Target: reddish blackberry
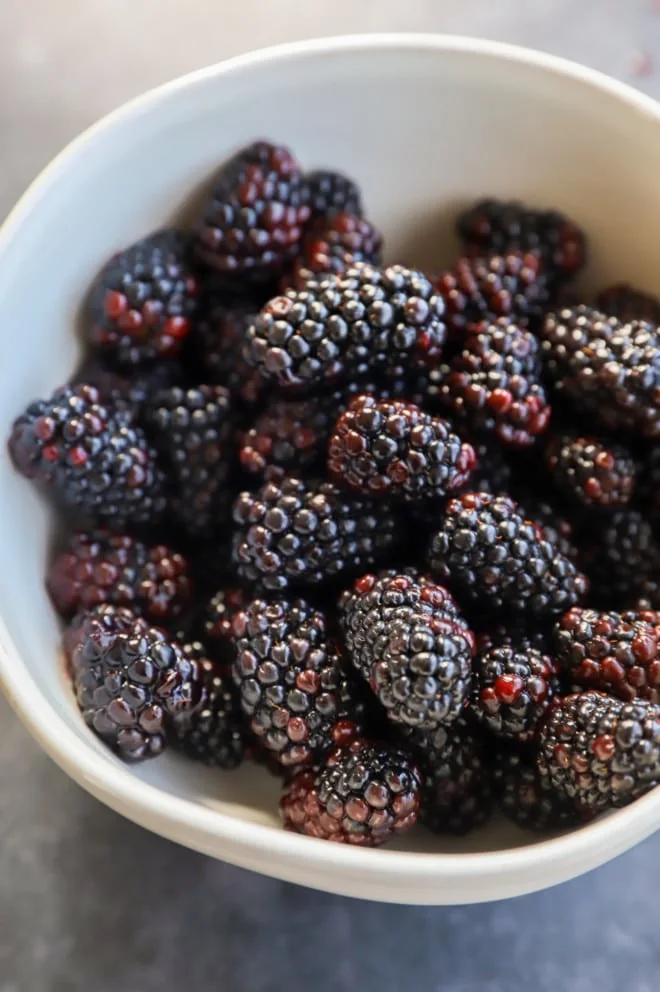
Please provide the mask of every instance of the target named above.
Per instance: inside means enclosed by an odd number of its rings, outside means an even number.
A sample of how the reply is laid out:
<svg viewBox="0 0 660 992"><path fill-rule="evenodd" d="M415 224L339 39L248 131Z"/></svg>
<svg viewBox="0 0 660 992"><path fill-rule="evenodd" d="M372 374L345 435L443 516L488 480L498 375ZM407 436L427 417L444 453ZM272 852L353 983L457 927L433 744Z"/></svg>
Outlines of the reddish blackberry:
<svg viewBox="0 0 660 992"><path fill-rule="evenodd" d="M380 264L382 240L380 232L365 218L347 213L341 213L313 224L304 236L300 255L295 259L292 272L284 277L283 288L304 289L309 281L317 281L327 275L343 276L355 262L366 262L376 265Z"/></svg>
<svg viewBox="0 0 660 992"><path fill-rule="evenodd" d="M56 608L61 615L69 617L80 611L105 603L124 607L156 624L174 622L180 615L191 598L191 582L188 563L184 557L163 544L149 545L127 535L115 535L104 529L89 533L77 532L69 540L65 551L57 557L48 570L47 587Z"/></svg>
<svg viewBox="0 0 660 992"><path fill-rule="evenodd" d="M165 510L165 477L156 463L155 454L141 429L131 424L126 409L112 409L101 404L99 392L92 386L80 385L57 389L50 399L32 403L14 423L9 441L9 450L15 466L21 474L50 490L57 501L115 529L121 529L128 524L155 523Z"/></svg>
<svg viewBox="0 0 660 992"><path fill-rule="evenodd" d="M538 253L556 281L562 281L572 277L583 268L586 260L586 241L584 233L570 219L558 212L532 209L518 202L493 199L485 199L479 201L458 217L457 228L460 237L477 253L502 253L513 249Z"/></svg>
<svg viewBox="0 0 660 992"><path fill-rule="evenodd" d="M186 390L176 387L161 391L153 398L147 418L155 442L168 464L175 494L170 505L187 532L192 535L207 535L213 533L228 517L233 494L231 487L231 463L232 413L230 392L224 387L202 385Z"/></svg>
<svg viewBox="0 0 660 992"><path fill-rule="evenodd" d="M539 258L535 255L512 252L504 255L491 255L481 258L460 258L453 268L438 278L435 284L436 292L443 298L446 308L446 321L449 334L458 339L484 321L490 322L502 317L511 319L520 327L536 324L547 301L547 287Z"/></svg>
<svg viewBox="0 0 660 992"><path fill-rule="evenodd" d="M233 675L240 694L240 701L253 733L281 764L288 766L306 764L342 739L349 723L356 734L359 715L351 704L339 655L329 638L325 616L303 600L267 602L257 598L233 616L232 629L235 652Z"/></svg>
<svg viewBox="0 0 660 992"><path fill-rule="evenodd" d="M590 546L585 547L582 556L583 566L591 581L591 595L594 603L617 610L622 603L632 602L642 591L647 583L660 575L660 546L656 541L651 523L639 510L627 509L613 513L593 535Z"/></svg>
<svg viewBox="0 0 660 992"><path fill-rule="evenodd" d="M587 810L596 812L612 807L624 806L660 784L660 706L643 700L627 703L596 691L589 691L565 697L553 710L540 735L539 768L542 776L559 794L578 803Z"/></svg>
<svg viewBox="0 0 660 992"><path fill-rule="evenodd" d="M135 365L147 360L177 355L190 331L197 312L199 285L189 261L189 246L186 238L178 231L164 230L147 237L114 256L102 270L92 288L89 303L89 340L93 346L112 355L115 360L124 365Z"/></svg>
<svg viewBox="0 0 660 992"><path fill-rule="evenodd" d="M515 501L507 497L495 497L481 493L468 493L448 503L444 524L432 539L429 555L429 563L432 571L440 581L451 581L465 596L495 610L504 608L519 613L542 616L561 612L574 605L585 595L587 580L546 536L541 528L525 519Z"/></svg>
<svg viewBox="0 0 660 992"><path fill-rule="evenodd" d="M307 483L300 478L274 473L255 493L245 492L240 494L234 505L235 534L233 555L239 577L248 582L262 584L266 589L281 590L296 584L317 584L343 574L363 571L393 550L397 536L397 520L387 505L370 503L354 498L347 499L332 483Z"/></svg>
<svg viewBox="0 0 660 992"><path fill-rule="evenodd" d="M465 337L462 350L452 361L439 388L440 398L459 421L465 420L472 429L495 435L499 442L509 447L527 447L549 427L551 409L540 381L541 368L538 343L533 334L502 318L494 323L484 323Z"/></svg>
<svg viewBox="0 0 660 992"><path fill-rule="evenodd" d="M619 444L574 434L559 434L552 439L546 450L546 461L553 481L558 488L577 502L587 506L602 507L620 507L629 503L635 488L636 463L630 452Z"/></svg>
<svg viewBox="0 0 660 992"><path fill-rule="evenodd" d="M476 464L474 449L456 435L447 421L424 412L414 404L393 400L378 400L372 395L357 396L337 421L328 446L328 473L334 481L355 492L369 496L400 496L409 502L442 497L464 486Z"/></svg>
<svg viewBox="0 0 660 992"><path fill-rule="evenodd" d="M270 465L295 472L321 466L324 459L328 441L337 415L345 406L341 391L298 399L275 397L257 416L250 428L238 434L238 449L240 464L249 473L263 476Z"/></svg>
<svg viewBox="0 0 660 992"><path fill-rule="evenodd" d="M311 214L306 201L307 191L299 165L288 150L265 141L257 141L238 152L221 169L215 179L212 194L205 206L197 231L196 252L203 261L217 271L233 274L251 273L279 267L296 253L304 225Z"/></svg>
<svg viewBox="0 0 660 992"><path fill-rule="evenodd" d="M420 771L403 750L362 740L356 740L343 747L338 747L329 754L319 769L300 771L286 788L280 803L281 815L286 828L312 837L361 846L377 847L417 823L420 805Z"/></svg>
<svg viewBox="0 0 660 992"><path fill-rule="evenodd" d="M361 195L357 184L347 176L341 173L329 170L315 170L304 177L307 190L307 197L311 212L312 218L329 217L338 214L348 213L360 217L362 213Z"/></svg>
<svg viewBox="0 0 660 992"><path fill-rule="evenodd" d="M222 588L214 594L205 607L202 618L202 637L211 658L217 663L226 668L232 666L235 655L232 638L232 623L236 614L247 606L249 601L248 595L241 588Z"/></svg>
<svg viewBox="0 0 660 992"><path fill-rule="evenodd" d="M582 809L571 799L555 791L539 771L533 758L521 750L501 750L496 757L493 773L494 790L499 807L506 817L522 828L537 831L544 831L566 829L585 823L590 819L590 814Z"/></svg>
<svg viewBox="0 0 660 992"><path fill-rule="evenodd" d="M106 615L105 622L85 626L83 637L73 652L72 669L77 702L85 721L91 729L125 760L136 761L159 754L165 747L166 735L174 720L184 718L198 706L202 697L201 675L198 664L186 656L178 645L167 641L163 633L153 628L145 629L141 619L128 631L123 623L113 623Z"/></svg>
<svg viewBox="0 0 660 992"><path fill-rule="evenodd" d="M532 739L540 723L560 689L557 666L553 659L522 640L515 644L493 647L478 655L474 667L474 685L472 703L472 711L484 726L499 737L510 738L523 742Z"/></svg>
<svg viewBox="0 0 660 992"><path fill-rule="evenodd" d="M382 270L366 263L356 263L342 276L327 276L298 292L291 290L267 304L248 331L244 357L267 379L285 387L311 386L348 376L354 378L371 370L383 370L393 378L434 361L440 353L445 338L444 303L422 273L396 265Z"/></svg>
<svg viewBox="0 0 660 992"><path fill-rule="evenodd" d="M660 301L657 297L641 292L626 284L614 284L601 291L596 298L596 305L599 310L622 321L639 320L647 321L656 325L660 324Z"/></svg>
<svg viewBox="0 0 660 992"><path fill-rule="evenodd" d="M206 303L193 334L193 346L207 381L228 387L233 398L248 407L254 407L266 394L266 384L258 372L249 366L242 357L242 350L246 337L247 329L256 317L256 308L251 304L242 302L229 304L214 299Z"/></svg>
<svg viewBox="0 0 660 992"><path fill-rule="evenodd" d="M646 618L646 613L620 613L574 608L566 613L555 625L556 658L574 685L601 690L628 701L639 697L660 704L660 617Z"/></svg>
<svg viewBox="0 0 660 992"><path fill-rule="evenodd" d="M94 631L100 637L104 632L110 635L121 632L145 633L149 631L150 626L147 620L137 616L127 607L104 604L89 609L85 609L76 614L70 622L65 626L62 636L62 646L66 661L69 674L73 677L71 665L74 652L77 646L83 642L90 632Z"/></svg>

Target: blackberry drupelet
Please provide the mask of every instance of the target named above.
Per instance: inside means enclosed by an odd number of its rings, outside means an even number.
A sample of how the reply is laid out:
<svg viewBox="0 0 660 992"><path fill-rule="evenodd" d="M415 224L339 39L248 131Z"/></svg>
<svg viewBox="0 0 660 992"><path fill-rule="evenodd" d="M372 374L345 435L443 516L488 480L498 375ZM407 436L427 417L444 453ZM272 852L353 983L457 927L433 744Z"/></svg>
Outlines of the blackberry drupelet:
<svg viewBox="0 0 660 992"><path fill-rule="evenodd" d="M421 782L419 770L406 752L396 747L357 740L333 750L319 768L300 771L285 789L280 805L282 818L286 828L313 837L360 846L379 846L416 823L419 815Z"/></svg>
<svg viewBox="0 0 660 992"><path fill-rule="evenodd" d="M206 381L229 388L232 398L247 408L254 408L265 396L267 391L264 379L242 359L242 351L248 328L255 318L258 311L253 304L245 302L225 302L214 297L203 304L201 318L197 323L192 336L192 348L202 369L201 375Z"/></svg>
<svg viewBox="0 0 660 992"><path fill-rule="evenodd" d="M660 706L643 700L627 703L596 691L589 691L568 696L555 706L540 733L538 762L542 778L563 797L576 802L588 811L598 812L608 808L625 806L660 783Z"/></svg>
<svg viewBox="0 0 660 992"><path fill-rule="evenodd" d="M626 284L614 284L601 291L596 298L597 309L622 321L639 320L647 321L656 325L660 324L660 301L657 297L641 292Z"/></svg>
<svg viewBox="0 0 660 992"><path fill-rule="evenodd" d="M587 822L593 815L581 809L576 802L554 790L546 778L541 775L532 756L523 750L503 749L496 756L493 771L493 786L498 806L506 817L522 828L541 832L551 830L567 829Z"/></svg>
<svg viewBox="0 0 660 992"><path fill-rule="evenodd" d="M129 366L178 354L193 325L198 306L199 283L190 264L188 240L179 231L165 230L151 235L114 256L101 271L91 290L88 309L89 323L87 333L91 345L110 355L120 364Z"/></svg>
<svg viewBox="0 0 660 992"><path fill-rule="evenodd" d="M307 196L312 218L323 218L346 213L360 217L363 212L360 192L356 183L346 175L335 171L327 170L316 170L305 175L304 180L307 190Z"/></svg>
<svg viewBox="0 0 660 992"><path fill-rule="evenodd" d="M448 504L444 524L432 539L429 554L429 563L432 573L442 582L449 581L466 597L494 610L505 609L516 613L542 617L562 612L579 602L587 590L587 580L537 525L525 519L515 501L507 497L495 497L481 493L467 493Z"/></svg>
<svg viewBox="0 0 660 992"><path fill-rule="evenodd" d="M593 437L587 437L574 434L560 434L553 437L545 452L546 462L553 481L557 488L578 503L590 507L618 508L629 503L635 490L636 464L632 454L620 444Z"/></svg>
<svg viewBox="0 0 660 992"><path fill-rule="evenodd" d="M117 530L125 528L127 524L154 524L163 515L166 503L166 480L143 431L131 423L127 408L102 406L99 392L93 386L80 385L57 389L50 399L32 403L14 423L9 441L9 449L14 465L21 474L47 489L60 504L79 511L93 521L99 521Z"/></svg>
<svg viewBox="0 0 660 992"><path fill-rule="evenodd" d="M471 710L483 726L499 737L510 738L523 742L531 740L560 690L557 664L553 659L524 641L507 645L500 645L479 653L474 665L474 684Z"/></svg>
<svg viewBox="0 0 660 992"><path fill-rule="evenodd" d="M297 252L303 229L310 215L306 186L299 165L288 150L265 141L258 141L241 150L222 167L215 180L212 193L204 208L197 230L196 250L199 257L215 271L236 275L262 274L266 270L278 269Z"/></svg>
<svg viewBox="0 0 660 992"><path fill-rule="evenodd" d="M646 586L660 575L660 546L656 540L651 522L640 510L626 509L613 513L592 535L590 544L586 545L582 553L582 565L591 581L591 601L596 605L617 610L623 604L627 605L633 602Z"/></svg>
<svg viewBox="0 0 660 992"><path fill-rule="evenodd" d="M380 264L382 240L380 232L365 218L347 213L342 213L317 222L308 229L303 238L300 253L294 261L292 272L283 277L283 289L303 290L309 281L318 281L328 274L342 276L357 262L366 262L376 265Z"/></svg>

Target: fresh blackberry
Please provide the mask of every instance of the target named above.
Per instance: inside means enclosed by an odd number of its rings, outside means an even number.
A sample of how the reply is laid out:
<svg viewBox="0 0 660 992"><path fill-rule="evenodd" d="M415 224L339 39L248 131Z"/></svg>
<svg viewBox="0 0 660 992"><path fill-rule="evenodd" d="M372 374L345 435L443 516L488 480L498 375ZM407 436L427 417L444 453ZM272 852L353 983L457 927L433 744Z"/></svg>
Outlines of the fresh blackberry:
<svg viewBox="0 0 660 992"><path fill-rule="evenodd" d="M370 503L356 498L347 498L331 483L307 483L299 478L275 473L255 492L241 492L234 505L235 534L233 556L239 578L251 583L261 583L266 589L283 590L294 584L317 584L345 573L364 571L392 551L397 539L397 519L387 505Z"/></svg>
<svg viewBox="0 0 660 992"><path fill-rule="evenodd" d="M197 662L186 657L179 645L167 641L163 633L153 628L145 629L142 621L138 620L133 628L127 630L122 622L114 624L107 616L105 622L89 625L73 653L72 664L74 687L79 708L87 725L124 760L138 761L161 753L166 743L166 736L174 721L186 718L200 703L202 696L201 674Z"/></svg>
<svg viewBox="0 0 660 992"><path fill-rule="evenodd" d="M596 305L599 310L622 321L638 320L647 321L656 325L660 324L660 301L657 297L641 292L626 284L614 284L601 291L596 298Z"/></svg>
<svg viewBox="0 0 660 992"><path fill-rule="evenodd" d="M228 518L233 495L231 484L231 468L232 410L230 393L225 387L201 385L187 390L176 387L161 391L154 397L148 412L148 422L155 442L168 464L175 494L170 506L188 534L195 535L210 535Z"/></svg>
<svg viewBox="0 0 660 992"><path fill-rule="evenodd" d="M70 538L66 548L50 566L47 576L47 587L55 607L62 616L69 617L80 611L106 603L119 607L128 607L134 614L143 616L155 624L172 623L181 615L191 598L191 581L188 562L183 556L163 544L149 545L131 536L114 534L105 529L88 533L78 532Z"/></svg>
<svg viewBox="0 0 660 992"><path fill-rule="evenodd" d="M608 808L624 806L660 784L660 705L641 700L627 703L596 691L590 690L566 697L557 704L541 731L539 745L539 769L543 778L561 795L576 802L589 811L597 812Z"/></svg>
<svg viewBox="0 0 660 992"><path fill-rule="evenodd" d="M288 150L265 141L257 141L238 152L220 170L215 179L212 193L204 208L197 230L196 250L199 257L214 270L230 274L250 274L278 268L296 253L304 226L310 215L306 187L299 165Z"/></svg>
<svg viewBox="0 0 660 992"><path fill-rule="evenodd" d="M280 763L287 766L306 764L344 738L347 723L354 724L354 733L358 732L359 715L352 705L345 687L346 679L337 649L330 640L325 615L302 600L267 602L257 598L233 616L232 631L235 653L233 673L243 711L249 719L250 728L263 745L275 755Z"/></svg>
<svg viewBox="0 0 660 992"><path fill-rule="evenodd" d="M102 406L98 390L91 386L80 385L57 389L50 399L32 403L14 423L9 441L9 450L15 466L21 474L49 490L58 502L116 529L122 529L127 523L138 524L155 523L163 514L166 505L164 476L142 430L131 423L126 409Z"/></svg>
<svg viewBox="0 0 660 992"><path fill-rule="evenodd" d="M497 754L493 771L494 790L499 807L505 816L522 828L540 832L544 831L566 829L584 824L590 819L590 814L583 810L571 799L555 791L539 771L534 760L524 750L502 750Z"/></svg>
<svg viewBox="0 0 660 992"><path fill-rule="evenodd" d="M553 481L557 488L577 502L589 507L621 507L629 502L635 490L636 464L632 454L620 444L574 434L559 434L552 439L546 450L546 462Z"/></svg>
<svg viewBox="0 0 660 992"><path fill-rule="evenodd" d="M491 323L484 323L465 336L462 350L450 363L439 389L440 399L459 421L465 421L471 429L494 435L503 445L519 448L531 445L549 426L551 409L541 382L541 365L537 340L530 332L504 319Z"/></svg>
<svg viewBox="0 0 660 992"><path fill-rule="evenodd" d="M370 371L383 371L393 379L438 359L445 337L444 304L424 274L398 265L380 269L366 263L356 263L342 276L327 276L297 292L291 290L266 305L248 331L244 356L266 379L284 387L314 386L348 376L355 378Z"/></svg>
<svg viewBox="0 0 660 992"><path fill-rule="evenodd" d="M69 674L73 677L72 662L75 649L83 642L90 632L95 632L99 637L106 633L110 635L129 632L138 633L144 633L149 631L150 625L146 619L139 617L129 608L105 603L88 609L84 609L77 613L73 618L64 628L62 635L62 646Z"/></svg>
<svg viewBox="0 0 660 992"><path fill-rule="evenodd" d="M540 527L526 520L513 499L480 493L467 493L448 504L444 524L431 541L429 560L432 573L442 582L449 581L468 598L494 610L502 609L540 617L562 612L579 602L587 591L587 581L572 562L549 540Z"/></svg>
<svg viewBox="0 0 660 992"><path fill-rule="evenodd" d="M302 291L310 281L317 281L328 275L342 276L357 262L366 262L376 265L380 264L382 240L380 232L365 218L347 213L342 213L315 223L306 233L303 239L300 253L294 261L292 272L284 277L283 289L293 288Z"/></svg>
<svg viewBox="0 0 660 992"><path fill-rule="evenodd" d="M492 648L478 655L474 667L474 684L472 702L472 712L485 727L499 737L510 738L523 742L533 738L539 725L559 691L558 667L551 657L523 642L512 645L503 645Z"/></svg>
<svg viewBox="0 0 660 992"><path fill-rule="evenodd" d="M297 472L320 467L324 460L328 442L337 415L345 406L342 392L328 393L297 399L276 396L259 412L251 427L239 433L237 441L239 458L242 468L251 474L263 476L269 466L276 466L289 471Z"/></svg>
<svg viewBox="0 0 660 992"><path fill-rule="evenodd" d="M655 538L651 521L642 513L634 508L614 512L594 533L590 543L582 553L583 566L591 581L591 599L598 605L616 609L622 604L631 602L639 595L647 582L660 575L660 547Z"/></svg>
<svg viewBox="0 0 660 992"><path fill-rule="evenodd" d="M285 789L280 805L282 818L286 828L312 837L360 846L377 847L417 823L420 806L420 771L403 750L356 739L348 745L334 749L317 770L310 769L299 772Z"/></svg>
<svg viewBox="0 0 660 992"><path fill-rule="evenodd" d="M627 701L640 698L660 704L660 616L649 618L643 613L600 612L592 609L572 608L556 624L554 630L557 660L574 685L603 691Z"/></svg>
<svg viewBox="0 0 660 992"><path fill-rule="evenodd" d="M305 175L304 179L307 189L307 197L313 219L329 217L339 214L351 214L359 217L363 213L360 192L356 183L347 176L341 173L329 170L316 170Z"/></svg>
<svg viewBox="0 0 660 992"><path fill-rule="evenodd" d="M460 215L457 224L458 233L471 249L479 253L502 253L514 249L539 254L555 280L560 282L573 277L583 268L586 260L586 236L575 223L561 213L554 211L532 209L518 202L493 199L482 199Z"/></svg>
<svg viewBox="0 0 660 992"><path fill-rule="evenodd" d="M127 404L134 412L136 422L141 422L148 403L159 390L176 385L182 385L186 380L186 373L182 364L178 359L170 358L148 362L134 367L117 369L103 357L95 356L86 361L73 378L70 386L89 385L97 389L103 404L108 406Z"/></svg>
<svg viewBox="0 0 660 992"><path fill-rule="evenodd" d="M242 357L242 351L248 328L255 318L257 312L253 304L242 302L228 304L214 298L203 306L202 315L195 328L192 343L206 381L228 387L233 397L248 408L254 407L265 397L266 383L256 370L250 367Z"/></svg>
<svg viewBox="0 0 660 992"><path fill-rule="evenodd" d="M190 264L188 240L177 230L164 230L147 237L114 256L102 270L94 284L90 295L88 313L89 317L88 338L94 347L109 354L122 365L137 365L143 362L178 354L191 329L197 311L199 291L198 281Z"/></svg>
<svg viewBox="0 0 660 992"><path fill-rule="evenodd" d="M539 335L541 340L544 368L551 382L558 384L571 369L575 354L588 349L592 340L610 339L619 326L618 320L586 305L576 305L563 308L547 314L540 328Z"/></svg>

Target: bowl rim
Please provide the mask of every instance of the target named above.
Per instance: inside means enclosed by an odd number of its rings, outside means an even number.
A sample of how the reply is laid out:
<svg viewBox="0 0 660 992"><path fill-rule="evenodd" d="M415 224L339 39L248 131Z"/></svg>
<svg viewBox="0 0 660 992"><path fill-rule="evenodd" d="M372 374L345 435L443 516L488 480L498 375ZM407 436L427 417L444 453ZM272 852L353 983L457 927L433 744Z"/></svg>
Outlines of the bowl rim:
<svg viewBox="0 0 660 992"><path fill-rule="evenodd" d="M329 869L355 870L394 881L410 874L437 882L481 875L484 882L510 872L520 878L529 870L561 864L556 881L580 872L585 864L591 868L617 854L652 833L660 823L660 787L628 807L571 832L510 849L487 852L429 853L366 849L328 843L289 832L275 826L247 821L171 794L136 777L129 767L108 755L97 754L92 746L83 746L79 736L40 691L0 617L0 683L12 708L49 756L79 784L109 805L117 802L123 815L145 825L148 815L150 828L185 844L186 831L239 845L242 850L266 850L288 862L303 859ZM148 111L178 92L205 84L211 79L248 71L255 65L307 59L316 55L365 50L459 53L518 63L607 94L633 111L660 123L660 104L647 95L600 72L559 57L514 45L456 35L405 33L342 35L281 44L240 55L178 77L131 99L90 126L64 148L30 184L0 228L0 266L6 258L13 239L85 145L101 140L106 132ZM606 852L595 856L596 847Z"/></svg>

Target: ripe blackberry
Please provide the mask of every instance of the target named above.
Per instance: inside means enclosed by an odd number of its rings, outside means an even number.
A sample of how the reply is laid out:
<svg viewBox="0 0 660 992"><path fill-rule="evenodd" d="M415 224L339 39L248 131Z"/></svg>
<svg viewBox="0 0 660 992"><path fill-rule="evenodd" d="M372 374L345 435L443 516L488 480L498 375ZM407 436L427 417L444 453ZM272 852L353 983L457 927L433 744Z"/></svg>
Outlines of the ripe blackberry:
<svg viewBox="0 0 660 992"><path fill-rule="evenodd" d="M550 381L558 385L571 368L575 354L589 347L592 340L609 339L620 325L618 320L586 305L566 306L555 312L548 313L539 329L544 367Z"/></svg>
<svg viewBox="0 0 660 992"><path fill-rule="evenodd" d="M566 829L583 824L590 819L590 814L582 809L571 799L555 791L546 778L541 775L532 757L522 750L503 750L497 754L493 771L494 790L498 805L505 816L522 828L540 832L544 831Z"/></svg>
<svg viewBox="0 0 660 992"><path fill-rule="evenodd" d="M49 490L58 502L116 529L123 529L127 523L138 524L155 523L165 510L165 478L142 430L131 423L126 409L110 408L101 404L99 392L93 386L81 385L57 389L50 399L32 403L14 423L9 441L9 449L14 465L23 475Z"/></svg>
<svg viewBox="0 0 660 992"><path fill-rule="evenodd" d="M545 452L546 462L553 481L557 488L577 502L589 507L621 507L629 502L635 489L636 464L630 452L619 444L574 434L559 434L552 439Z"/></svg>
<svg viewBox="0 0 660 992"><path fill-rule="evenodd" d="M357 184L347 176L341 173L329 170L316 170L305 175L304 179L307 190L307 197L313 219L329 217L339 214L347 213L358 217L362 215L361 195Z"/></svg>
<svg viewBox="0 0 660 992"><path fill-rule="evenodd" d="M258 414L251 427L239 433L237 441L240 464L249 473L263 476L270 465L297 472L319 467L324 461L328 441L337 415L345 407L341 391L328 394L321 394L299 399L291 399L276 396Z"/></svg>
<svg viewBox="0 0 660 992"><path fill-rule="evenodd" d="M190 331L197 312L199 288L198 281L190 264L188 240L178 231L164 230L147 237L114 256L102 270L91 290L88 312L89 317L88 338L94 347L108 353L122 365L136 365L149 360L177 355Z"/></svg>
<svg viewBox="0 0 660 992"><path fill-rule="evenodd" d="M145 629L141 619L128 631L122 622L114 623L106 615L105 622L92 624L84 629L84 636L73 652L72 665L74 687L79 708L87 725L124 760L137 761L160 754L165 747L167 734L175 720L189 715L200 703L202 696L201 674L197 662L186 657L179 645L167 641L163 633L153 628Z"/></svg>
<svg viewBox="0 0 660 992"><path fill-rule="evenodd" d="M203 612L201 634L204 643L212 660L225 669L230 668L233 663L235 652L232 639L232 623L236 614L247 606L249 602L249 597L241 588L221 588L214 594L206 605Z"/></svg>
<svg viewBox="0 0 660 992"><path fill-rule="evenodd" d="M199 257L212 268L223 273L244 274L278 268L297 252L303 228L310 215L310 209L306 201L307 191L299 165L288 150L265 141L257 141L238 152L220 170L214 181L213 191L205 206L197 231L196 250Z"/></svg>
<svg viewBox="0 0 660 992"><path fill-rule="evenodd" d="M281 815L286 828L312 837L361 846L377 847L417 823L420 805L420 772L403 749L356 740L333 750L317 770L310 769L299 772L285 789L280 805Z"/></svg>
<svg viewBox="0 0 660 992"><path fill-rule="evenodd" d="M246 407L253 407L262 400L266 392L266 383L255 369L248 365L242 357L242 351L248 328L255 318L257 311L254 305L245 302L229 303L214 298L203 305L201 318L194 329L192 343L206 381L229 388L233 398Z"/></svg>
<svg viewBox="0 0 660 992"><path fill-rule="evenodd" d="M457 224L458 234L474 251L480 253L502 253L514 249L539 254L555 280L560 282L573 277L584 266L586 259L586 241L584 233L570 219L558 212L532 209L518 202L484 198L460 215Z"/></svg>
<svg viewBox="0 0 660 992"><path fill-rule="evenodd" d="M232 412L230 392L224 387L201 385L187 390L176 387L161 391L153 398L147 417L155 443L167 462L175 494L170 507L190 535L210 535L228 518L233 494L231 487L231 464Z"/></svg>
<svg viewBox="0 0 660 992"><path fill-rule="evenodd" d="M300 478L274 473L255 493L242 492L234 504L235 527L233 557L239 578L251 583L261 583L266 589L283 590L294 584L317 584L345 573L364 571L393 550L397 536L397 519L387 505L371 503L354 498L347 499L332 483L307 483Z"/></svg>
<svg viewBox="0 0 660 992"><path fill-rule="evenodd" d="M50 566L47 576L47 587L55 607L62 616L69 617L80 611L105 603L120 607L129 607L133 614L143 616L154 624L173 623L181 614L191 598L191 581L188 562L182 555L163 544L148 545L131 536L114 534L106 530L98 530L90 533L78 532L70 538L66 548Z"/></svg>
<svg viewBox="0 0 660 992"><path fill-rule="evenodd" d="M342 213L317 222L306 233L303 239L300 253L295 259L292 272L283 278L283 289L293 288L302 291L310 281L318 281L328 274L342 276L357 262L366 262L375 265L380 264L382 240L380 232L365 218L347 213Z"/></svg>
<svg viewBox="0 0 660 992"><path fill-rule="evenodd" d="M452 269L439 276L434 287L444 301L446 309L446 322L449 335L460 341L464 334L474 330L479 323L495 321L500 318L509 318L522 328L537 323L548 297L546 281L537 255L511 252L503 255L491 255L475 258L460 258Z"/></svg>
<svg viewBox="0 0 660 992"><path fill-rule="evenodd" d="M462 350L451 362L439 389L440 399L452 412L459 422L464 421L474 430L492 434L504 445L517 448L530 446L549 426L551 409L541 382L541 369L538 342L530 332L504 319L491 323L484 323L465 336Z"/></svg>
<svg viewBox="0 0 660 992"><path fill-rule="evenodd" d="M561 795L578 803L587 810L597 812L608 808L624 806L660 784L660 706L640 699L629 704L595 690L567 696L554 708L541 731L539 743L539 769L543 778Z"/></svg>
<svg viewBox="0 0 660 992"><path fill-rule="evenodd" d="M597 605L615 609L634 600L642 591L647 582L660 575L660 547L655 538L651 522L639 510L625 509L612 514L594 533L590 545L585 548L582 554L582 564L591 581L591 598Z"/></svg>
<svg viewBox="0 0 660 992"><path fill-rule="evenodd" d="M445 337L444 304L424 274L397 265L379 269L366 263L356 263L342 276L327 276L297 292L291 290L266 305L248 331L244 356L266 379L284 387L312 386L349 376L355 378L370 371L383 371L393 379L438 359Z"/></svg>
<svg viewBox="0 0 660 992"><path fill-rule="evenodd" d="M596 305L599 310L624 322L635 320L647 321L656 325L660 324L660 301L657 297L641 292L626 284L614 284L601 291L596 298Z"/></svg>
<svg viewBox="0 0 660 992"><path fill-rule="evenodd" d="M493 647L478 655L474 667L474 684L471 710L484 726L499 737L510 738L523 742L533 738L539 725L559 691L558 667L552 658L524 642Z"/></svg>
<svg viewBox="0 0 660 992"><path fill-rule="evenodd" d="M250 729L265 747L274 754L280 763L287 766L306 764L342 740L347 732L357 733L360 718L350 699L339 654L329 637L325 615L302 600L267 602L257 598L233 616L232 631L235 653L233 673L243 711L249 719Z"/></svg>
<svg viewBox="0 0 660 992"><path fill-rule="evenodd" d="M660 617L646 618L646 613L633 613L599 612L595 610L574 608L566 613L555 625L554 632L557 660L574 685L601 690L628 702L639 697L660 704Z"/></svg>
<svg viewBox="0 0 660 992"><path fill-rule="evenodd" d="M95 632L99 637L106 633L113 635L120 632L144 633L149 631L150 625L146 619L139 617L129 608L105 603L88 609L84 609L77 613L73 618L64 628L62 635L62 646L69 674L73 677L72 662L74 652L78 645L83 643L90 632Z"/></svg>
<svg viewBox="0 0 660 992"><path fill-rule="evenodd" d="M515 501L507 497L495 497L481 493L468 493L448 503L444 524L431 541L429 560L432 573L441 581L450 581L468 598L494 610L503 609L540 617L562 612L579 602L588 589L586 579L546 536L541 528L525 519Z"/></svg>

